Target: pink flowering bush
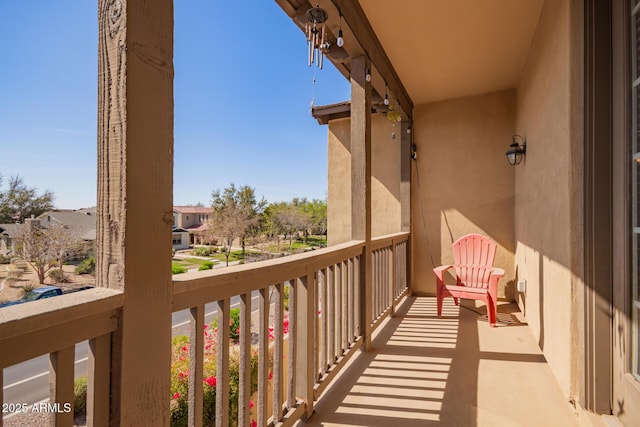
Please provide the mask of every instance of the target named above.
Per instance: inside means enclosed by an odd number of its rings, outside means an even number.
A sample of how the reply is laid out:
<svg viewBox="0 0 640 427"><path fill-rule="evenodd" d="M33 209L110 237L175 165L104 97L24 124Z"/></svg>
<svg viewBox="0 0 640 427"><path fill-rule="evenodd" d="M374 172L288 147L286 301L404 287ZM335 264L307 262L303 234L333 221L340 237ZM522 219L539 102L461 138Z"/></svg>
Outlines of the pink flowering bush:
<svg viewBox="0 0 640 427"><path fill-rule="evenodd" d="M173 339L172 350L171 379L171 426L186 426L188 421L188 408L190 345L188 336L180 336ZM217 382L216 373L216 353L218 328L205 326L204 340L203 383L203 411L204 425L215 425L215 413ZM238 401L239 393L239 376L240 356L239 347L234 346L230 349L229 370L229 417L231 426L237 426ZM251 391L252 395L257 389L258 375L258 351L254 347L251 352L250 364L251 380ZM268 369L271 370L272 364L272 351L270 351ZM249 405L253 408L253 401ZM236 332L239 333L239 326Z"/></svg>

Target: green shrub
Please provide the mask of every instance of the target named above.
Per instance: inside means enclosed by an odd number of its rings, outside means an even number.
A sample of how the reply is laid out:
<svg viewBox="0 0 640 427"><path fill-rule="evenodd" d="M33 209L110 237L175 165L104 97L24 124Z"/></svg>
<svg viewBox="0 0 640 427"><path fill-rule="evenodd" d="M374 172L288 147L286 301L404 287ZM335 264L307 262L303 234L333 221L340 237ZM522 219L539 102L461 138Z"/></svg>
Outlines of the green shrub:
<svg viewBox="0 0 640 427"><path fill-rule="evenodd" d="M177 264L172 264L172 274L182 274L187 272L187 270L183 267Z"/></svg>
<svg viewBox="0 0 640 427"><path fill-rule="evenodd" d="M286 284L284 287L284 310L289 310L289 301L290 289L290 285Z"/></svg>
<svg viewBox="0 0 640 427"><path fill-rule="evenodd" d="M183 338L174 338L172 348L170 422L170 426L188 426L188 409L189 345L188 337L184 336ZM205 343L203 373L203 425L215 425L215 413L217 384L216 377L215 331L205 327L204 337ZM238 408L239 386L239 369L240 353L238 347L231 349L229 360L229 426L234 427L238 426L237 412ZM258 383L258 352L256 347L251 347L250 374L251 379L250 392L255 393ZM271 370L273 362L273 352L270 348L268 358L268 365L267 369Z"/></svg>
<svg viewBox="0 0 640 427"><path fill-rule="evenodd" d="M199 271L208 270L212 269L214 265L215 264L211 261L205 261L198 269Z"/></svg>
<svg viewBox="0 0 640 427"><path fill-rule="evenodd" d="M47 275L56 283L68 283L69 281L64 273L63 269L58 268L56 269L50 270L49 274Z"/></svg>
<svg viewBox="0 0 640 427"><path fill-rule="evenodd" d="M77 265L74 273L79 274L94 274L95 272L95 266L96 262L95 257L89 257L84 260Z"/></svg>
<svg viewBox="0 0 640 427"><path fill-rule="evenodd" d="M21 293L21 295L23 298L30 294L36 287L33 283L30 282L22 286Z"/></svg>
<svg viewBox="0 0 640 427"><path fill-rule="evenodd" d="M209 247L195 247L193 251L193 255L198 256L209 256L211 252L211 251Z"/></svg>
<svg viewBox="0 0 640 427"><path fill-rule="evenodd" d="M240 316L240 308L234 308L230 310L230 319L229 334L229 338L237 341L239 338ZM218 320L216 316L212 321L211 328L215 330L218 326Z"/></svg>
<svg viewBox="0 0 640 427"><path fill-rule="evenodd" d="M82 376L75 379L74 384L74 418L86 414L87 388L87 384L88 380L86 376Z"/></svg>
<svg viewBox="0 0 640 427"><path fill-rule="evenodd" d="M225 247L220 247L220 249L219 249L221 253L225 253L227 252L227 248Z"/></svg>

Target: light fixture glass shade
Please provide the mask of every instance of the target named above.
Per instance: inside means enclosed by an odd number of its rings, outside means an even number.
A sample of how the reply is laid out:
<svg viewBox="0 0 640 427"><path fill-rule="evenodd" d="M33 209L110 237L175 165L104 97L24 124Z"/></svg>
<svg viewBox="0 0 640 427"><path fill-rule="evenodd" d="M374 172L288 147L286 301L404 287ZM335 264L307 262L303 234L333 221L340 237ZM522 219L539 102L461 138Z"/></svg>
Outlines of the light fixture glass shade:
<svg viewBox="0 0 640 427"><path fill-rule="evenodd" d="M344 42L342 29L339 29L338 34L338 35L336 43L338 47L342 47L344 46Z"/></svg>
<svg viewBox="0 0 640 427"><path fill-rule="evenodd" d="M524 139L522 146L518 144L515 140L515 136L512 144L510 144L510 148L507 150L505 154L507 158L509 164L513 166L520 164L523 158L526 153L526 142Z"/></svg>

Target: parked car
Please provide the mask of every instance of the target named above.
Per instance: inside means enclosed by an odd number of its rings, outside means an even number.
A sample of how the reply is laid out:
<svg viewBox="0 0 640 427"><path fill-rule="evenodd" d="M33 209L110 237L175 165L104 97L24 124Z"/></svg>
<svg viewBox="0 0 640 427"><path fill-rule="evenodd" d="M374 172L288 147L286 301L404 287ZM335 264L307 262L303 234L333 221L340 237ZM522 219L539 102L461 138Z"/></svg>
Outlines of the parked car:
<svg viewBox="0 0 640 427"><path fill-rule="evenodd" d="M64 294L71 293L92 288L94 286L85 286L64 291L59 286L45 286L34 289L21 299L13 301L9 301L4 303L0 303L0 308L8 306L16 305L32 301L50 298Z"/></svg>

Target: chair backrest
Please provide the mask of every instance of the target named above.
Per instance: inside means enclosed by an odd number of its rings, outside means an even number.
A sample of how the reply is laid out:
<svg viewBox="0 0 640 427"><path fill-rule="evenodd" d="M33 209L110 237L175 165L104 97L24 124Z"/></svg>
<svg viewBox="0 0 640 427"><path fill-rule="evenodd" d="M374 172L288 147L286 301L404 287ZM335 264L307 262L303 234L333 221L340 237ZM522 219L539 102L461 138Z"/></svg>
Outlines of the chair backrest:
<svg viewBox="0 0 640 427"><path fill-rule="evenodd" d="M479 234L467 234L456 241L453 245L453 249L455 262L454 266L458 279L458 285L477 288L487 288L491 271L493 266L497 246L496 243L487 237Z"/></svg>

